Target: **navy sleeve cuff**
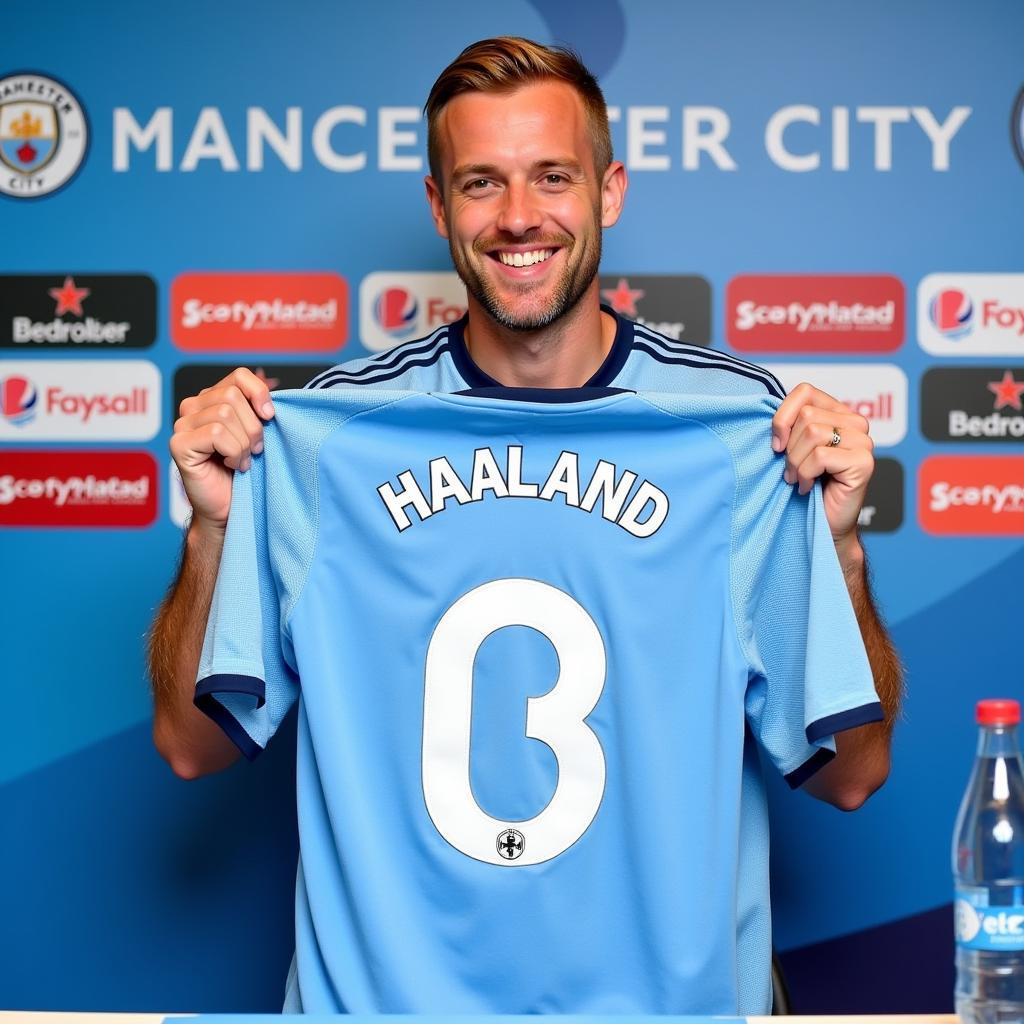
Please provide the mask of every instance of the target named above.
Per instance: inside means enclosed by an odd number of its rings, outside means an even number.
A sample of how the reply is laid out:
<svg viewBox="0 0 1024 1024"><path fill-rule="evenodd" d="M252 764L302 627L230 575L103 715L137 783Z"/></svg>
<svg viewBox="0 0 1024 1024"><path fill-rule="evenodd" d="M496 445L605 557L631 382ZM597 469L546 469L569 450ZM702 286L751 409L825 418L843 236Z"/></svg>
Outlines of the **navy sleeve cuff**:
<svg viewBox="0 0 1024 1024"><path fill-rule="evenodd" d="M827 748L822 748L796 769L784 776L786 783L793 789L797 789L820 769L835 757L835 753Z"/></svg>
<svg viewBox="0 0 1024 1024"><path fill-rule="evenodd" d="M817 720L806 727L805 733L808 743L815 743L827 736L863 725L884 720L884 713L880 702L876 701Z"/></svg>
<svg viewBox="0 0 1024 1024"><path fill-rule="evenodd" d="M257 710L265 704L265 682L257 677L229 674L216 674L198 681L194 698L194 705L215 722L248 760L252 762L264 749L253 740L233 715L217 698L217 694L246 694L255 698Z"/></svg>

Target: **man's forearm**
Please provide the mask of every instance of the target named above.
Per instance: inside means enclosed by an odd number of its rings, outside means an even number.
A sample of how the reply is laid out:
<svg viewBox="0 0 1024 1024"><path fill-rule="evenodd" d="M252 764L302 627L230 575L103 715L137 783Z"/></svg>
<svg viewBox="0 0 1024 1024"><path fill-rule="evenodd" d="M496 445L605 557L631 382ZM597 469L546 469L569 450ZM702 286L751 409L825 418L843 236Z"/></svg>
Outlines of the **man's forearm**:
<svg viewBox="0 0 1024 1024"><path fill-rule="evenodd" d="M859 541L838 549L843 572L865 646L876 689L884 714L884 721L844 731L836 736L837 757L808 780L804 788L813 795L845 810L856 809L885 782L889 771L892 732L900 711L903 692L903 669L893 643L877 612L871 593L865 555Z"/></svg>
<svg viewBox="0 0 1024 1024"><path fill-rule="evenodd" d="M885 714L884 728L890 734L900 713L903 695L903 668L898 655L886 628L879 617L871 592L866 556L859 542L856 547L841 553L840 558L844 576L864 643L879 699Z"/></svg>
<svg viewBox="0 0 1024 1024"><path fill-rule="evenodd" d="M154 704L154 743L179 776L191 778L224 768L238 758L238 750L216 725L193 705L196 676L223 543L223 530L193 525L187 534L178 575L157 613L149 636L148 657Z"/></svg>

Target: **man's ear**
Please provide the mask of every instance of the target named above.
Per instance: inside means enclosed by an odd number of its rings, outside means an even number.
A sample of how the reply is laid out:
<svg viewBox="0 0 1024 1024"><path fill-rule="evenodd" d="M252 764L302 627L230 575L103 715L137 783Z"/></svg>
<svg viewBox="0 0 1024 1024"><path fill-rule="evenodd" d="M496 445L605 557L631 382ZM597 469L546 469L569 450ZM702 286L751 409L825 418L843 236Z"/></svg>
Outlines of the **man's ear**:
<svg viewBox="0 0 1024 1024"><path fill-rule="evenodd" d="M601 198L602 207L601 216L602 227L607 228L613 226L618 220L622 210L628 185L628 177L624 165L618 161L613 161L603 175Z"/></svg>
<svg viewBox="0 0 1024 1024"><path fill-rule="evenodd" d="M431 209L431 213L437 233L443 238L449 238L444 211L444 201L440 186L433 177L428 175L424 180L427 198Z"/></svg>

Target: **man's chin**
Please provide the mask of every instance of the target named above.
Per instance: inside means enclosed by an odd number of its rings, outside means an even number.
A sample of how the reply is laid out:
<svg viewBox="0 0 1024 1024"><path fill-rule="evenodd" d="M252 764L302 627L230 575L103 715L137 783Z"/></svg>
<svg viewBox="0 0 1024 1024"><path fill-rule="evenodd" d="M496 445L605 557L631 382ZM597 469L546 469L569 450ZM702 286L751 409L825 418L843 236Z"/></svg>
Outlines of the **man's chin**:
<svg viewBox="0 0 1024 1024"><path fill-rule="evenodd" d="M488 302L483 302L484 306L491 318L505 328L513 331L526 332L542 329L557 321L567 311L559 304L552 304L542 307L525 308L521 305L511 308L507 305Z"/></svg>

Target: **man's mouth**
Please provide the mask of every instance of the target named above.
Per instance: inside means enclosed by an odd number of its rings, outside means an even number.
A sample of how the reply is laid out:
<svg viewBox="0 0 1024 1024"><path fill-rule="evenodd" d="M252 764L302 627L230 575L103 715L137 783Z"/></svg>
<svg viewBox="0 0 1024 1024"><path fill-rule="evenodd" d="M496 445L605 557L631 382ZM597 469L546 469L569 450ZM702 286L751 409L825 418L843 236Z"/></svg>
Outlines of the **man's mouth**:
<svg viewBox="0 0 1024 1024"><path fill-rule="evenodd" d="M514 252L500 251L494 254L500 262L507 266L518 267L527 267L544 262L553 255L555 249L540 249L523 252L519 251Z"/></svg>

